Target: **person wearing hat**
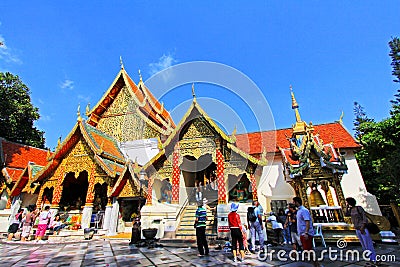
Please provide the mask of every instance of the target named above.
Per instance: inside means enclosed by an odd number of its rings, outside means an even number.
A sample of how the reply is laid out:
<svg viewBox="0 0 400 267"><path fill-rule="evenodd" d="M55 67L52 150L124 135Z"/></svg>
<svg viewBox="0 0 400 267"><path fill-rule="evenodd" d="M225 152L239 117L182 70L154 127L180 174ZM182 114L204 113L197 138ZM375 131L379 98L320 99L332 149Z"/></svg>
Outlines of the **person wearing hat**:
<svg viewBox="0 0 400 267"><path fill-rule="evenodd" d="M195 216L196 216L195 221L197 245L199 253L198 256L200 256L209 255L209 250L207 242L205 230L206 230L207 214L206 210L203 206L203 201L199 201Z"/></svg>
<svg viewBox="0 0 400 267"><path fill-rule="evenodd" d="M235 202L231 203L230 213L228 215L228 221L232 239L232 250L234 258L234 262L237 262L237 243L239 243L239 250L241 255L241 259L239 260L243 261L245 256L244 249L242 231L241 233L241 228L242 226L239 214L237 214L237 212L239 205L239 204Z"/></svg>

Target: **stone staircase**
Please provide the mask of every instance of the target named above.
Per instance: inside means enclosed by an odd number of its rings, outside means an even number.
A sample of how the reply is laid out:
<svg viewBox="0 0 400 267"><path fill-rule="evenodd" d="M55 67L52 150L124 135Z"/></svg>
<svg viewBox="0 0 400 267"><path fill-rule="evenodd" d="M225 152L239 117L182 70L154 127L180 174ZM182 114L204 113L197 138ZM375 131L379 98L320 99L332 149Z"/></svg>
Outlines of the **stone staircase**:
<svg viewBox="0 0 400 267"><path fill-rule="evenodd" d="M194 227L195 215L196 210L198 206L192 205L187 205L184 209L182 213L180 223L177 229L176 234L176 239L183 239L196 240L196 231ZM211 240L215 240L217 237L217 226L216 221L214 225L214 219L216 219L211 211L207 210L207 220L206 233L207 239Z"/></svg>

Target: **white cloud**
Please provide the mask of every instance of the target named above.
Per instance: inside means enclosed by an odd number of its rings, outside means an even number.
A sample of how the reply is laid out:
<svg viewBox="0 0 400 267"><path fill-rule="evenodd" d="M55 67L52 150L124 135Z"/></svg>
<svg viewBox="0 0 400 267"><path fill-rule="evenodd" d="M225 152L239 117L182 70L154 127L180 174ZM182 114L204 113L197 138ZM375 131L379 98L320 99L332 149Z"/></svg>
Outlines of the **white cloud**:
<svg viewBox="0 0 400 267"><path fill-rule="evenodd" d="M150 71L149 72L150 76L152 76L162 71L160 74L164 81L166 82L173 78L174 75L172 70L165 70L173 65L173 63L177 62L171 54L165 55L165 54L159 58L158 62L149 64Z"/></svg>
<svg viewBox="0 0 400 267"><path fill-rule="evenodd" d="M67 79L61 83L60 86L62 89L66 89L73 90L74 86L73 84L75 83L71 80Z"/></svg>
<svg viewBox="0 0 400 267"><path fill-rule="evenodd" d="M160 71L165 69L173 65L176 61L172 55L171 54L165 55L165 54L159 58L158 62L149 64L150 70L150 74L151 76L159 72Z"/></svg>
<svg viewBox="0 0 400 267"><path fill-rule="evenodd" d="M3 61L7 63L11 63L22 64L22 62L15 53L14 50L8 47L7 48L6 42L3 36L1 34L0 36L0 61Z"/></svg>

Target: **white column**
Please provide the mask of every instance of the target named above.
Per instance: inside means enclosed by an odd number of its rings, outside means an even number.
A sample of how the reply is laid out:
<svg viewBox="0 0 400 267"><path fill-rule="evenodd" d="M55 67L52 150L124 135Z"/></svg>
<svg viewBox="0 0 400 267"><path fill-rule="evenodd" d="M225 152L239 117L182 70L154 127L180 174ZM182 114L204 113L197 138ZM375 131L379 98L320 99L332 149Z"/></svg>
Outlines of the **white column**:
<svg viewBox="0 0 400 267"><path fill-rule="evenodd" d="M82 216L82 220L81 225L82 229L89 228L90 226L91 219L93 208L93 206L84 206Z"/></svg>
<svg viewBox="0 0 400 267"><path fill-rule="evenodd" d="M108 203L105 209L104 219L103 226L103 230L108 230L110 225L111 214L112 210L112 205L108 205Z"/></svg>
<svg viewBox="0 0 400 267"><path fill-rule="evenodd" d="M119 204L116 198L114 196L113 200L113 204L112 208L110 221L110 225L108 233L109 236L116 235L117 231L117 227L119 211Z"/></svg>

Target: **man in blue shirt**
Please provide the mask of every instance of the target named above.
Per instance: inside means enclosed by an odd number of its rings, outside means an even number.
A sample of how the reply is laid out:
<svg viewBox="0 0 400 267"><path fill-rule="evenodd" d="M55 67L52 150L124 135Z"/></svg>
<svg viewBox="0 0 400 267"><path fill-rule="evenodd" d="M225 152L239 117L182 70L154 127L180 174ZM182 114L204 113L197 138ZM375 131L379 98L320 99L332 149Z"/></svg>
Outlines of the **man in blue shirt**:
<svg viewBox="0 0 400 267"><path fill-rule="evenodd" d="M252 246L250 252L254 253L255 251L256 231L259 237L260 246L260 250L264 251L264 237L262 219L262 212L260 211L259 204L257 200L253 200L253 203L254 213L257 219L253 222L247 218L248 222L248 228L250 229L251 237L251 244Z"/></svg>

